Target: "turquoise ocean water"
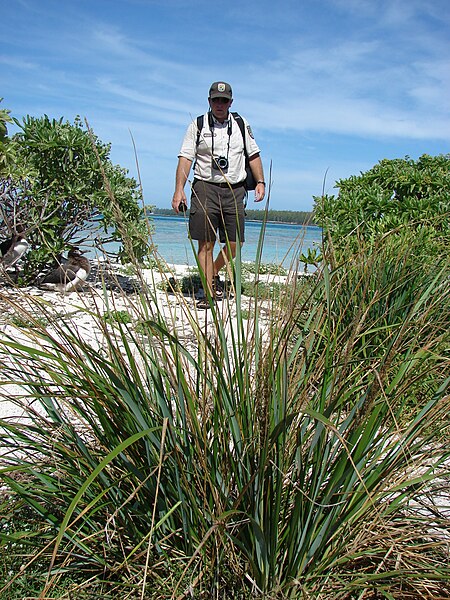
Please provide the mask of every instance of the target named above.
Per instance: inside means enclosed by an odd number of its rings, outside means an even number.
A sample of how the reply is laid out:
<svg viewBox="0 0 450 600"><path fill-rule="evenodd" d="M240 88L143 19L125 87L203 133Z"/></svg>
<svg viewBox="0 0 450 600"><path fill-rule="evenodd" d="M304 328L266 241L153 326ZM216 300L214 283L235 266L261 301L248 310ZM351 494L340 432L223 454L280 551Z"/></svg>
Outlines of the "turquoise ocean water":
<svg viewBox="0 0 450 600"><path fill-rule="evenodd" d="M315 248L321 241L321 231L320 227L275 223L267 223L264 238L262 256L262 263L271 263L282 264L286 267L290 266L297 253L307 253L308 248ZM171 264L196 265L190 241L188 240L187 231L188 221L184 216L158 216L152 215L155 231L151 241L158 246L158 252L166 262ZM246 240L242 248L242 261L255 261L262 227L262 222L247 221L245 227L245 234ZM197 242L194 242L195 248L197 248Z"/></svg>

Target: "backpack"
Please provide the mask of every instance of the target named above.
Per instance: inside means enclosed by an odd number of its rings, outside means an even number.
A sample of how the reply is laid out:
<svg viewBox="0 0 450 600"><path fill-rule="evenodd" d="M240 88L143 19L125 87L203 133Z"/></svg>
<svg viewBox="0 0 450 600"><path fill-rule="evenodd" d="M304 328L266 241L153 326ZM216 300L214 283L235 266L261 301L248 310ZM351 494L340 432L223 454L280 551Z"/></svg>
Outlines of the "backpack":
<svg viewBox="0 0 450 600"><path fill-rule="evenodd" d="M231 112L238 125L242 136L244 145L245 163L246 177L245 181L244 186L247 191L256 189L256 181L252 173L249 163L249 159L245 142L244 122L241 116L236 112ZM199 145L200 141L201 132L203 128L204 122L204 115L197 116L197 134L196 147Z"/></svg>

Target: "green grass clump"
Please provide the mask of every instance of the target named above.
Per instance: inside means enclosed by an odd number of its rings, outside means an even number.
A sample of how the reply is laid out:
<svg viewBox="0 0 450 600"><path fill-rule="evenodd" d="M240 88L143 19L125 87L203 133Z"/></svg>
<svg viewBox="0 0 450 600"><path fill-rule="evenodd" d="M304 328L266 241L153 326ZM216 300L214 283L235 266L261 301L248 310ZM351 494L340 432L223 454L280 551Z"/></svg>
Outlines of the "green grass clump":
<svg viewBox="0 0 450 600"><path fill-rule="evenodd" d="M111 323L130 324L132 321L132 317L127 310L113 310L106 313L104 317L105 321Z"/></svg>
<svg viewBox="0 0 450 600"><path fill-rule="evenodd" d="M253 281L245 281L242 287L242 292L245 296L254 297L261 299L268 299L280 301L285 293L285 284L275 282Z"/></svg>
<svg viewBox="0 0 450 600"><path fill-rule="evenodd" d="M15 400L30 419L1 421L1 445L8 448L0 472L10 507L19 502L33 517L0 531L3 570L2 593L7 594L22 573L11 573L10 561L26 559L27 570L36 567L46 576L40 582L42 596L69 580L73 594L94 590L134 598L312 598L316 599L393 598L404 600L450 596L448 541L449 517L431 502L449 481L448 411L449 407L449 263L444 256L431 272L415 271L397 247L394 256L388 240L369 255L362 251L340 266L328 255L314 278L291 278L272 295L252 291L247 309L241 307L244 278L238 260L235 265L236 297L214 305L201 319L186 303L177 305L190 324L189 336L161 311L151 285L133 297L138 333L119 318L111 329L99 314L91 315L104 340L96 348L79 336L69 319L25 331L26 340L4 334L0 341L1 387L20 382L25 395Z"/></svg>
<svg viewBox="0 0 450 600"><path fill-rule="evenodd" d="M265 275L286 276L288 273L287 269L280 264L272 263L246 262L243 262L241 268L242 276L247 279L249 275Z"/></svg>
<svg viewBox="0 0 450 600"><path fill-rule="evenodd" d="M48 324L48 320L45 316L35 317L31 315L27 316L19 315L12 315L10 319L11 324L19 328L33 328L37 324L44 327Z"/></svg>
<svg viewBox="0 0 450 600"><path fill-rule="evenodd" d="M201 278L198 273L192 273L182 277L181 280L177 280L174 276L168 278L166 282L165 280L160 287L170 293L180 293L188 295L195 295L203 287Z"/></svg>

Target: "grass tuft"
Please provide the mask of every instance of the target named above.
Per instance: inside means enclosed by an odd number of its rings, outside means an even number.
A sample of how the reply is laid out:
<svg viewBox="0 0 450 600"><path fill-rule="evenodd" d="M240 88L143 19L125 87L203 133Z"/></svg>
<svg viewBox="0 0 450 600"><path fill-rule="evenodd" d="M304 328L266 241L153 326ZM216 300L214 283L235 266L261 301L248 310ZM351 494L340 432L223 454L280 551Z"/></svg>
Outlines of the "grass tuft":
<svg viewBox="0 0 450 600"><path fill-rule="evenodd" d="M234 266L234 297L212 306L205 317L198 315L189 298L172 286L161 304L158 285L144 282L121 309L104 290L107 319L99 304L78 309L93 325L95 344L82 335L73 314L50 322L33 318L34 326L20 331L6 327L0 340L0 389L7 400L11 383L23 391L12 400L26 418L0 420L4 519L0 531L2 593L14 599L14 588L32 594L89 597L158 598L204 597L211 598L429 598L450 596L448 557L449 513L438 502L440 490L449 486L448 412L449 408L449 269L445 256L430 273L414 269L397 246L394 255L388 237L371 255L361 252L343 265L326 257L314 277L298 277L291 271L283 287L269 281L263 295L257 268L252 289L242 296L248 282L238 261ZM29 310L22 302L14 307L21 319L45 309L36 299ZM170 309L173 290L180 304Z"/></svg>

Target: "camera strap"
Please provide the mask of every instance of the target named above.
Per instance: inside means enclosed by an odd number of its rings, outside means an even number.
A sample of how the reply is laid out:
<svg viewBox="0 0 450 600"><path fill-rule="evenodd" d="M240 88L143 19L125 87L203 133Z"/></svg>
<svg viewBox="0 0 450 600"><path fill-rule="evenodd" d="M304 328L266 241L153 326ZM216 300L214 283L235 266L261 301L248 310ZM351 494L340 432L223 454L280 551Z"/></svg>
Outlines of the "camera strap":
<svg viewBox="0 0 450 600"><path fill-rule="evenodd" d="M212 158L214 159L214 120L212 113L209 110L208 115L208 121L211 134L211 150ZM228 133L227 152L226 158L228 162L229 157L230 141L232 131L232 122L230 112L228 118L227 135Z"/></svg>
<svg viewBox="0 0 450 600"><path fill-rule="evenodd" d="M245 125L243 120L239 113L236 112L228 113L233 116L238 126L242 136L245 158L245 166L247 174L246 182L245 183L247 191L250 190L254 190L256 186L256 182L253 176L249 163L249 156L247 150L245 136ZM196 120L197 128L196 149L200 142L201 136L201 132L203 128L204 122L204 115L199 115ZM208 118L212 118L212 116L208 111Z"/></svg>

